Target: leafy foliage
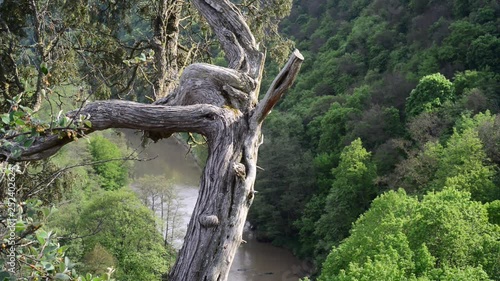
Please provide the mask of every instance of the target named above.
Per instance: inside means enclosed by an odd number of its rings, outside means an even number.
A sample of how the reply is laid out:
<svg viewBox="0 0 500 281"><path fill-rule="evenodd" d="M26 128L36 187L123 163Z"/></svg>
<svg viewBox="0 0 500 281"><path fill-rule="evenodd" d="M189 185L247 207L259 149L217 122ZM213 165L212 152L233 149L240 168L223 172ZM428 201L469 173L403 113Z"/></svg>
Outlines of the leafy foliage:
<svg viewBox="0 0 500 281"><path fill-rule="evenodd" d="M495 57L500 30L498 26L499 6L493 1L431 1L423 0L401 1L340 1L296 0L289 16L282 24L282 31L293 38L306 58L295 87L277 108L277 115L293 116L300 120L294 121L301 129L299 134L290 134L285 143L300 143L301 147L291 152L286 145L275 147L271 150L262 149L261 160L276 154L283 159L294 159L296 151L309 151L313 159L314 182L307 181L309 189L297 190L296 197L304 197L307 203L300 207L299 219L291 224L285 224L275 216L259 217L257 231L265 236L268 229L286 229L290 248L297 254L315 263L318 269L323 261L319 248L338 244L330 239L338 229L336 224L321 224L322 230L317 230L319 220L359 202L351 196L337 196L334 202L330 192L335 183L343 187L350 187L359 183L353 177L348 180L335 172L341 165L341 155L345 147L360 137L364 147L373 157L369 162L376 165L373 185L365 188L377 187L367 200L361 200L367 210L372 197L387 190L396 190L402 187L408 194L422 196L432 191L440 191L446 188L470 192L473 200L488 202L497 200L500 184L498 135L500 76ZM271 196L274 200L273 213L287 212L289 208L280 206L279 191L271 174L259 173L256 187L261 193L257 195L255 209L261 196ZM442 279L485 279L479 268L442 269ZM388 280L400 273L395 265L386 267L387 271L381 275L369 275L363 262L357 263L357 280ZM392 263L394 254L388 253L385 257L371 258L370 269ZM264 134L278 130L279 123L266 123ZM273 242L279 241L283 232L273 232ZM249 219L254 220L258 212L251 211ZM307 163L299 162L304 169L309 170Z"/></svg>
<svg viewBox="0 0 500 281"><path fill-rule="evenodd" d="M411 92L407 101L406 110L409 116L415 116L423 112L432 112L436 108L442 105L453 98L452 93L452 83L441 74L437 73L423 77L415 89Z"/></svg>
<svg viewBox="0 0 500 281"><path fill-rule="evenodd" d="M326 0L278 0L274 1L236 1L270 55L279 58L293 44L278 35L277 21L289 14L281 26L282 33L290 36L306 58L296 85L284 102L277 107L264 129L266 138L259 157L264 171L259 172L256 187L258 191L249 219L257 228L259 238L289 247L304 258L316 261L318 268L331 245L336 245L325 266L322 278L332 280L484 280L498 277L498 221L498 200L500 196L500 130L499 7L495 1L450 0L440 1L418 0ZM163 54L157 47L160 1L49 1L5 1L0 2L0 93L2 152L13 160L25 146L32 145L32 137L56 130L78 138L87 126L84 115L74 122L53 112L49 122L28 109L44 99L62 109L64 96L70 96L71 107L78 106L92 93L97 98L119 97L144 101L162 85L158 58L164 54L168 62L174 80L184 65L196 59L206 61L211 53L223 65L223 55L211 42L213 35L185 0L167 3L182 3L180 40ZM22 179L21 197L36 193L44 204L70 197L83 205L65 206L67 227L57 226L63 231L84 231L82 211L90 218L89 202L114 214L105 204L87 193L99 192L98 184L110 191L126 185L126 168L121 162L106 160L123 157L110 142L97 138L89 144L90 157L82 146L55 158L54 162L73 164L68 158L86 157L95 161L96 181L88 169L81 168L49 185L38 179L34 191L26 184L35 177ZM122 267L125 257L118 258L118 247L103 234L104 244L96 239L71 243L68 255L95 261L95 252ZM386 190L401 188L422 200L399 191L382 194L351 230L351 222L369 207L372 198ZM60 166L53 163L43 163L32 168L47 175L55 174ZM437 232L442 236L430 237L428 232ZM139 257L132 255L129 262L135 263Z"/></svg>
<svg viewBox="0 0 500 281"><path fill-rule="evenodd" d="M55 209L43 206L41 201L34 200L30 200L21 204L16 202L11 199L2 204L5 210L9 210L5 219L2 215L2 222L6 227L0 229L3 235L0 251L0 277L3 280L66 280L89 281L111 281L116 280L110 277L115 270L111 267L101 272L101 277L90 274L78 274L75 269L75 265L66 255L67 247L59 245L60 240L53 231L44 230L43 224L53 213Z"/></svg>
<svg viewBox="0 0 500 281"><path fill-rule="evenodd" d="M39 119L33 116L33 109L22 105L23 95L21 94L16 96L11 100L7 100L10 105L8 112L1 114L0 140L3 152L7 154L6 158L18 159L23 150L32 146L37 137L50 133L56 133L60 136L66 136L76 140L80 136L84 135L85 129L93 126L86 116L81 115L77 118L73 119L63 115L61 110L57 116L52 116L51 121L49 122Z"/></svg>
<svg viewBox="0 0 500 281"><path fill-rule="evenodd" d="M370 209L356 223L349 237L339 247L334 247L324 264L320 280L365 280L490 280L498 277L498 266L493 265L498 251L499 227L488 222L486 206L470 200L469 194L449 187L440 192L427 194L421 201L409 196L403 191L389 192L374 200Z"/></svg>
<svg viewBox="0 0 500 281"><path fill-rule="evenodd" d="M89 145L91 155L94 162L93 166L99 178L99 182L102 188L106 190L116 190L126 185L128 178L128 171L127 167L122 160L124 156L118 147L111 141L101 136L91 138Z"/></svg>
<svg viewBox="0 0 500 281"><path fill-rule="evenodd" d="M332 173L335 178L326 198L324 209L320 218L315 224L315 234L320 239L316 247L319 248L319 253L327 251L335 244L347 237L352 223L368 208L371 201L377 193L374 183L376 175L376 168L371 160L370 153L363 148L361 140L358 138L343 150L340 157L340 162L337 168L333 169Z"/></svg>
<svg viewBox="0 0 500 281"><path fill-rule="evenodd" d="M167 266L171 264L174 256L171 249L166 247L161 234L156 227L156 223L153 213L130 191L120 190L116 191L99 191L82 206L75 210L73 206L68 206L63 209L68 213L61 213L59 219L52 223L63 232L70 237L74 236L82 238L75 240L70 240L69 246L73 248L72 255L76 258L86 262L82 268L94 273L100 273L106 263L110 265L116 264L116 278L120 280L159 280L162 275L167 272ZM70 214L74 217L73 222L69 224L64 222L64 217Z"/></svg>

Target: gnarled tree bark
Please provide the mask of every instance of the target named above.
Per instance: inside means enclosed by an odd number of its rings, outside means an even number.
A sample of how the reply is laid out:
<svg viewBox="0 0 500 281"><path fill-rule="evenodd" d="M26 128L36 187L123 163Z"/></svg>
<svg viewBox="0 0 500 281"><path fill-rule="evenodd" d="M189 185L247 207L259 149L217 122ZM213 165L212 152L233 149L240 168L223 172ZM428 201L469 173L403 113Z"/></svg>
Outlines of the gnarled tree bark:
<svg viewBox="0 0 500 281"><path fill-rule="evenodd" d="M91 103L69 115L85 114L93 124L85 133L110 128L129 128L143 130L154 140L169 136L175 132L197 132L207 137L209 149L209 156L202 175L198 199L188 227L183 246L169 275L169 280L178 281L226 281L235 252L241 243L244 224L255 194L254 187L258 149L262 141L261 126L265 118L293 82L304 58L296 49L288 62L277 76L263 99L257 103L265 55L259 49L251 32L235 5L226 0L193 0L194 5L212 27L223 47L229 64L228 68L205 64L193 64L185 69L175 90L166 97L150 105L121 101L105 101ZM73 139L50 135L39 139L29 148L25 150L19 160L34 160L48 157ZM6 159L8 152L0 150L0 158Z"/></svg>

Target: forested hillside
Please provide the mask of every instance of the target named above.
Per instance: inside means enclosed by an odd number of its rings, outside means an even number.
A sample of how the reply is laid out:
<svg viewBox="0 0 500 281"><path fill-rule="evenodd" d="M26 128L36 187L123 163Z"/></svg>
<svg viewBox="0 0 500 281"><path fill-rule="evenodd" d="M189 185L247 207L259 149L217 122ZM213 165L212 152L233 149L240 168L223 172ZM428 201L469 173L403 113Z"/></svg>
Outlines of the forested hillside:
<svg viewBox="0 0 500 281"><path fill-rule="evenodd" d="M260 165L264 170L259 173L256 188L259 192L250 214L250 220L257 228L260 239L290 248L298 255L313 262L322 280L500 280L500 232L498 222L500 191L500 55L500 6L497 1L450 0L444 1L412 0L371 1L367 0L345 1L326 1L296 0L290 16L281 23L282 33L294 40L306 59L295 87L271 117L265 128L265 141L260 152Z"/></svg>
<svg viewBox="0 0 500 281"><path fill-rule="evenodd" d="M306 58L293 88L267 118L259 158L257 180L253 191L256 166L247 146L231 156L219 159L221 180L210 176L201 185L217 184L221 191L210 199L209 192L201 192L215 209L236 213L252 204L248 219L256 229L259 240L285 247L313 265L312 280L500 280L500 4L495 0L294 0L242 1L206 1L156 0L84 1L0 0L0 235L0 281L15 274L23 280L165 280L175 258L172 242L154 216L155 202L146 207L151 196L167 197L171 183L161 184L157 177L136 179L146 185L140 198L126 189L131 185L129 160L136 156L126 148L123 137L115 132L92 133L99 122L130 117L118 109L108 115L81 114L90 105L132 105L142 113L131 111L136 119L152 125L133 127L142 131L154 128L165 135L143 134L156 140L174 133L157 125L188 126L193 122L161 123L178 112L210 112L198 118L212 125L219 111L236 120L259 116L259 126L279 97L256 113L261 69L264 73L263 86L269 85L294 43ZM197 251L185 251L199 261L198 267L217 277L209 280L224 280L217 270L228 265L234 255L228 253L239 245L244 219L225 225L235 236L212 235L229 217L202 212L192 225L193 232L200 222L207 244L191 239ZM189 81L209 84L220 103L208 105L209 99L183 101ZM233 23L219 14L226 7L243 33L217 37L212 28ZM209 4L208 15L219 17L218 25L204 19L192 3ZM258 62L265 48L267 55L266 68L252 67L254 77L249 78L249 58ZM198 62L213 63L206 72L184 71ZM183 137L200 148L205 138L187 133ZM224 254L227 258L217 258L215 265L203 267L204 259ZM232 82L210 80L232 72ZM238 200L220 201L221 196L239 195ZM250 148L257 154L258 130ZM302 60L299 52L294 52L296 67ZM193 263L180 264L188 274ZM164 113L163 119L150 115L152 111ZM220 143L215 150L233 148ZM250 188L241 193L240 183ZM246 145L241 136L233 138ZM129 100L114 103L107 99Z"/></svg>

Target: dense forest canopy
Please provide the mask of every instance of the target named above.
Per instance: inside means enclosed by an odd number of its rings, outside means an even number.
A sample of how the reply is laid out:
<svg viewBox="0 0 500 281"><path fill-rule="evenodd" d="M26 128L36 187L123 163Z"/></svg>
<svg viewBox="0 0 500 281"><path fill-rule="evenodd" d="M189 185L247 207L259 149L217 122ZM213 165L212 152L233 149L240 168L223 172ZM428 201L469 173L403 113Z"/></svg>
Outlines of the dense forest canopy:
<svg viewBox="0 0 500 281"><path fill-rule="evenodd" d="M415 278L426 280L498 280L499 228L493 219L500 194L499 154L500 64L500 6L497 1L423 1L418 0L370 1L304 1L296 0L289 16L281 22L281 32L291 38L307 59L295 86L263 129L267 139L261 150L260 166L264 169L258 176L256 187L260 192L250 212L250 221L256 226L260 239L292 249L294 253L312 262L316 268L316 276L324 270L320 280L405 280ZM403 232L391 234L383 227L393 224L390 217L373 217L368 215L375 207L372 202L376 197L390 213L397 206L381 202L391 196L394 205L399 200L419 200L435 214L419 222L412 222L419 216L415 213L404 218L396 215L395 220L406 220L417 228L427 224L441 224L450 226L438 234L443 239L451 235L477 235L474 243L490 245L480 247L481 253L464 252L461 262L452 261L455 257L443 257L440 252L453 251L460 252L462 248L456 244L431 248L432 238ZM450 193L450 188L463 193L457 197L471 199L465 204L481 204L474 212L489 230L481 234L472 228L469 234L458 234L462 228L477 224L466 217L461 218L445 215L456 211L427 204L432 196L446 198L439 193L445 189ZM431 268L415 270L417 252L427 252ZM381 224L380 234L367 225ZM400 190L397 198L385 193ZM455 209L454 198L446 204ZM379 243L386 243L378 248L366 249ZM409 267L392 267L406 262ZM488 209L489 223L484 217ZM437 218L450 218L445 222ZM426 249L419 249L424 242Z"/></svg>
<svg viewBox="0 0 500 281"><path fill-rule="evenodd" d="M248 220L255 226L259 239L288 248L312 265L311 279L324 280L500 280L500 4L494 0L293 0L269 1L234 1L243 12L258 41L267 48L268 59L262 84L270 84L292 43L303 53L305 60L295 86L269 117L263 128L265 139L260 149L255 199ZM57 111L77 107L87 100L117 98L146 102L157 100L177 85L184 68L191 63L202 61L228 66L214 34L188 1L50 1L5 1L0 1L0 107L2 111L2 137L10 127L27 125L38 135L52 128L69 126L77 137L78 128ZM34 221L47 223L33 238L55 247L50 232L86 237L94 232L92 224L99 215L106 217L122 211L151 220L133 196L121 190L127 183L125 165L107 162L60 174L58 169L80 163L76 159L99 161L130 156L123 147L114 147L98 136L78 151L65 150L49 161L32 164L27 178L18 178L18 184L24 186L19 198L29 200L25 209L44 213ZM108 278L106 268L98 267L100 256L104 263L118 269L112 276L125 281L127 274L139 280L158 280L173 262L173 250L168 246L159 246L147 253L150 267L140 267L135 256L114 243L115 236L108 232L92 239L60 240L68 249L67 256L85 264L77 269ZM14 157L21 152L17 144L29 146L31 141L20 135L16 139L2 138L2 145ZM124 210L104 209L102 214L90 214L90 207L127 199L132 207ZM59 206L65 211L49 215L49 205L69 199L82 200L82 205ZM109 223L131 241L148 228L124 230ZM160 245L162 236L148 236L148 244ZM43 265L61 263L63 251ZM39 107L40 111L27 119L25 112ZM27 186L44 187L51 186L35 194ZM52 104L53 112L43 111L43 102ZM44 116L57 117L46 123ZM42 247L34 246L31 251L42 251ZM76 218L69 226L60 224Z"/></svg>

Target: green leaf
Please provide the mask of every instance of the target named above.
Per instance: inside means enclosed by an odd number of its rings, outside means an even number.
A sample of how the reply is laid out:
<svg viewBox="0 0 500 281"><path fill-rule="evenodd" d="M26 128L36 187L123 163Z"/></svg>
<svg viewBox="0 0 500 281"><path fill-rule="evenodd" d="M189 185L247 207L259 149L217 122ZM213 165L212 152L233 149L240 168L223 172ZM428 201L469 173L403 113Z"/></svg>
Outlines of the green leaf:
<svg viewBox="0 0 500 281"><path fill-rule="evenodd" d="M18 232L24 231L26 228L26 224L22 221L18 221L15 226L15 231Z"/></svg>
<svg viewBox="0 0 500 281"><path fill-rule="evenodd" d="M46 64L44 63L43 62L40 66L40 71L45 75L46 75L50 72L49 71Z"/></svg>
<svg viewBox="0 0 500 281"><path fill-rule="evenodd" d="M25 135L19 135L21 136L17 136L15 139L16 142L18 143L22 143L27 139Z"/></svg>
<svg viewBox="0 0 500 281"><path fill-rule="evenodd" d="M60 263L58 266L58 271L63 272L65 271L66 267L64 263Z"/></svg>
<svg viewBox="0 0 500 281"><path fill-rule="evenodd" d="M51 208L45 207L41 209L42 212L45 218L47 218L51 212Z"/></svg>
<svg viewBox="0 0 500 281"><path fill-rule="evenodd" d="M19 118L26 116L24 115L26 114L22 111L15 111L11 112L12 114L12 118L16 117Z"/></svg>
<svg viewBox="0 0 500 281"><path fill-rule="evenodd" d="M8 114L3 114L1 118L3 123L5 124L9 124L10 122L10 115Z"/></svg>
<svg viewBox="0 0 500 281"><path fill-rule="evenodd" d="M45 270L48 271L53 271L55 268L53 264L49 262L42 261L41 263Z"/></svg>
<svg viewBox="0 0 500 281"><path fill-rule="evenodd" d="M61 118L59 121L59 126L62 127L66 127L69 123L70 120L68 118L64 117L65 118Z"/></svg>
<svg viewBox="0 0 500 281"><path fill-rule="evenodd" d="M40 245L44 245L46 242L47 237L47 233L45 231L41 230L36 233L36 237L37 239L40 244Z"/></svg>
<svg viewBox="0 0 500 281"><path fill-rule="evenodd" d="M34 111L30 108L25 106L19 105L20 108L27 113L32 114L33 112Z"/></svg>
<svg viewBox="0 0 500 281"><path fill-rule="evenodd" d="M16 125L23 126L26 124L24 120L20 119L16 119L15 122Z"/></svg>
<svg viewBox="0 0 500 281"><path fill-rule="evenodd" d="M71 280L70 276L66 275L68 274L61 273L57 273L55 276L55 279L58 280L63 281L67 280Z"/></svg>
<svg viewBox="0 0 500 281"><path fill-rule="evenodd" d="M22 95L22 93L14 97L13 102L11 103L18 104L21 102L22 98L23 93Z"/></svg>
<svg viewBox="0 0 500 281"><path fill-rule="evenodd" d="M0 271L0 280L5 281L11 280L10 279L11 276L9 272L5 271Z"/></svg>
<svg viewBox="0 0 500 281"><path fill-rule="evenodd" d="M72 263L70 259L67 257L65 257L65 265L67 269L71 270L75 267L75 263Z"/></svg>
<svg viewBox="0 0 500 281"><path fill-rule="evenodd" d="M83 123L86 127L92 128L92 124L90 120L84 120Z"/></svg>
<svg viewBox="0 0 500 281"><path fill-rule="evenodd" d="M34 139L28 139L24 142L23 146L26 148L27 148L31 147L32 143L33 145Z"/></svg>

